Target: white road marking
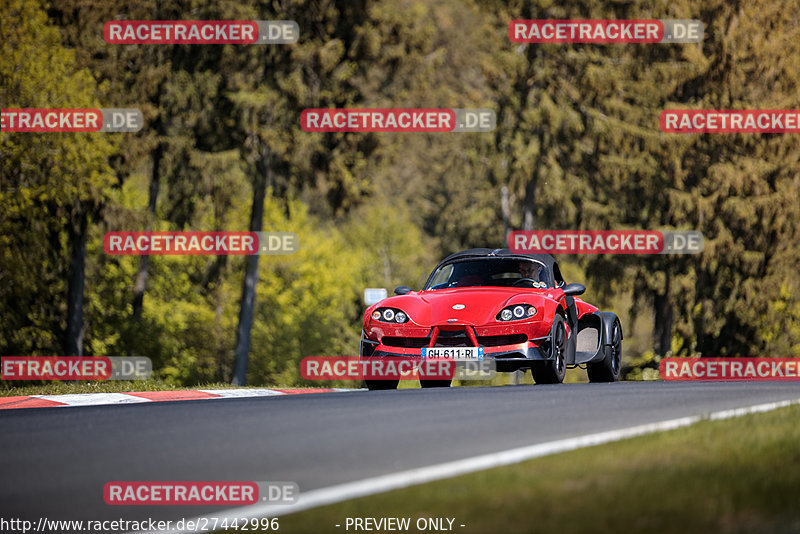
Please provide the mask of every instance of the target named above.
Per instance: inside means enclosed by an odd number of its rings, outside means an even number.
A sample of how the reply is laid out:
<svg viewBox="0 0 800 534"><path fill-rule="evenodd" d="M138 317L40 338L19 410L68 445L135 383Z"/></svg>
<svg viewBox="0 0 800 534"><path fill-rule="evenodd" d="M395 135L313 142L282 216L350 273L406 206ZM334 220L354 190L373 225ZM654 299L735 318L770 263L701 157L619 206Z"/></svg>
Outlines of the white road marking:
<svg viewBox="0 0 800 534"><path fill-rule="evenodd" d="M87 393L85 394L40 395L34 396L36 397L61 403L65 406L77 406L100 405L117 404L138 403L151 402L147 399L122 393Z"/></svg>
<svg viewBox="0 0 800 534"><path fill-rule="evenodd" d="M504 466L540 457L613 442L657 432L667 431L689 426L705 420L717 421L750 414L766 412L800 403L800 399L795 399L767 403L674 419L532 445L414 469L313 490L303 493L302 488L297 502L289 504L260 504L228 509L216 514L187 519L184 524L192 521L196 525L213 525L215 518L219 524L226 519L229 524L238 518L239 521L265 517L273 518L343 501L457 476L487 469ZM202 530L172 530L168 532L199 532ZM148 534L162 534L166 531L153 532Z"/></svg>
<svg viewBox="0 0 800 534"><path fill-rule="evenodd" d="M223 398L255 397L266 396L286 395L286 393L270 389L209 389L205 390L201 389L200 391L214 395L218 395Z"/></svg>

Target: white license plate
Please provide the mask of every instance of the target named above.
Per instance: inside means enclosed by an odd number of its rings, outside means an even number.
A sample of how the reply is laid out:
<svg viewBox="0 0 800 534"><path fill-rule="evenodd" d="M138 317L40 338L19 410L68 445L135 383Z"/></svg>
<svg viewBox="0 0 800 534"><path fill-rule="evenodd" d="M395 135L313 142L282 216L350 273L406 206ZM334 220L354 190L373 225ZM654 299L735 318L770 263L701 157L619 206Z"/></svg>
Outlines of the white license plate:
<svg viewBox="0 0 800 534"><path fill-rule="evenodd" d="M484 360L484 347L456 347L446 348L438 347L436 348L421 348L421 358L428 358L447 359L456 360Z"/></svg>

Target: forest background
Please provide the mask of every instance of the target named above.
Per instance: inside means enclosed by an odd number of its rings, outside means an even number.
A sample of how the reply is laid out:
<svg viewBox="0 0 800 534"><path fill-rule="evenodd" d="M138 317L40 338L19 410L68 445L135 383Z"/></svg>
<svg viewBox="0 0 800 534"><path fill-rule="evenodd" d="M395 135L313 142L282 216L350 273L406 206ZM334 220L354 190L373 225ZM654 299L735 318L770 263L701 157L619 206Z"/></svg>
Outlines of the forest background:
<svg viewBox="0 0 800 534"><path fill-rule="evenodd" d="M468 247L504 247L508 230L618 229L699 230L706 237L701 255L609 255L559 257L568 280L588 284L587 300L620 314L625 333L625 372L628 378L655 378L659 359L666 356L800 356L800 145L797 134L663 134L658 127L659 112L665 108L800 109L800 11L797 0L619 2L351 0L198 1L6 0L0 8L0 107L5 108L138 108L144 113L145 127L136 134L69 133L39 134L0 132L0 355L135 355L151 357L158 378L175 385L229 382L252 385L301 384L299 361L306 356L357 354L364 287L421 286L430 269L445 255ZM518 45L508 39L508 22L529 18L700 19L706 24L701 44L574 45ZM491 108L497 113L497 128L489 133L305 133L298 122L302 109L327 107ZM286 256L108 256L102 250L106 231L249 230L297 232L300 252ZM301 37L293 45L108 45L101 36L104 22L115 20L295 20Z"/></svg>

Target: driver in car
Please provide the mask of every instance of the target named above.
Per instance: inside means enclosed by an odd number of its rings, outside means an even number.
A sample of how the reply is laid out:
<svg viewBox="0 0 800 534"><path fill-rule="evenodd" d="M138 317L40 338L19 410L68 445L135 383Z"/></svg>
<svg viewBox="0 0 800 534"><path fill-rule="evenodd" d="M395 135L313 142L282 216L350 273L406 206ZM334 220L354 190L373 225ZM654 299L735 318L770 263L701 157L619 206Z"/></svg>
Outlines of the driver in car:
<svg viewBox="0 0 800 534"><path fill-rule="evenodd" d="M541 281L540 280L540 276L542 269L542 265L535 262L530 262L524 261L519 263L519 272L522 278L527 278L537 282Z"/></svg>

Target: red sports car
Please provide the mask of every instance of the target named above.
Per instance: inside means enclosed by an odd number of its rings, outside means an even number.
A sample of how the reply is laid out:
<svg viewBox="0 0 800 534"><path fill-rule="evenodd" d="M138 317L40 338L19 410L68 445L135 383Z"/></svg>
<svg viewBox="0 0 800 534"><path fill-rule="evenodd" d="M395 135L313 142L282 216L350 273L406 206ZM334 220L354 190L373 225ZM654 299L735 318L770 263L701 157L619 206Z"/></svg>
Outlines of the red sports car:
<svg viewBox="0 0 800 534"><path fill-rule="evenodd" d="M576 297L584 293L586 287L577 283L566 283L554 258L545 254L516 254L507 249L480 248L463 251L447 257L435 268L420 292L403 285L395 289L395 295L369 307L365 312L360 353L362 358L389 357L422 358L430 349L441 348L457 349L495 361L497 371L506 372L530 368L536 383L562 383L567 369L585 364L591 382L611 382L620 379L622 329L618 318L613 312L604 312ZM396 389L398 380L367 380L368 389ZM420 380L423 387L450 386L450 380Z"/></svg>

